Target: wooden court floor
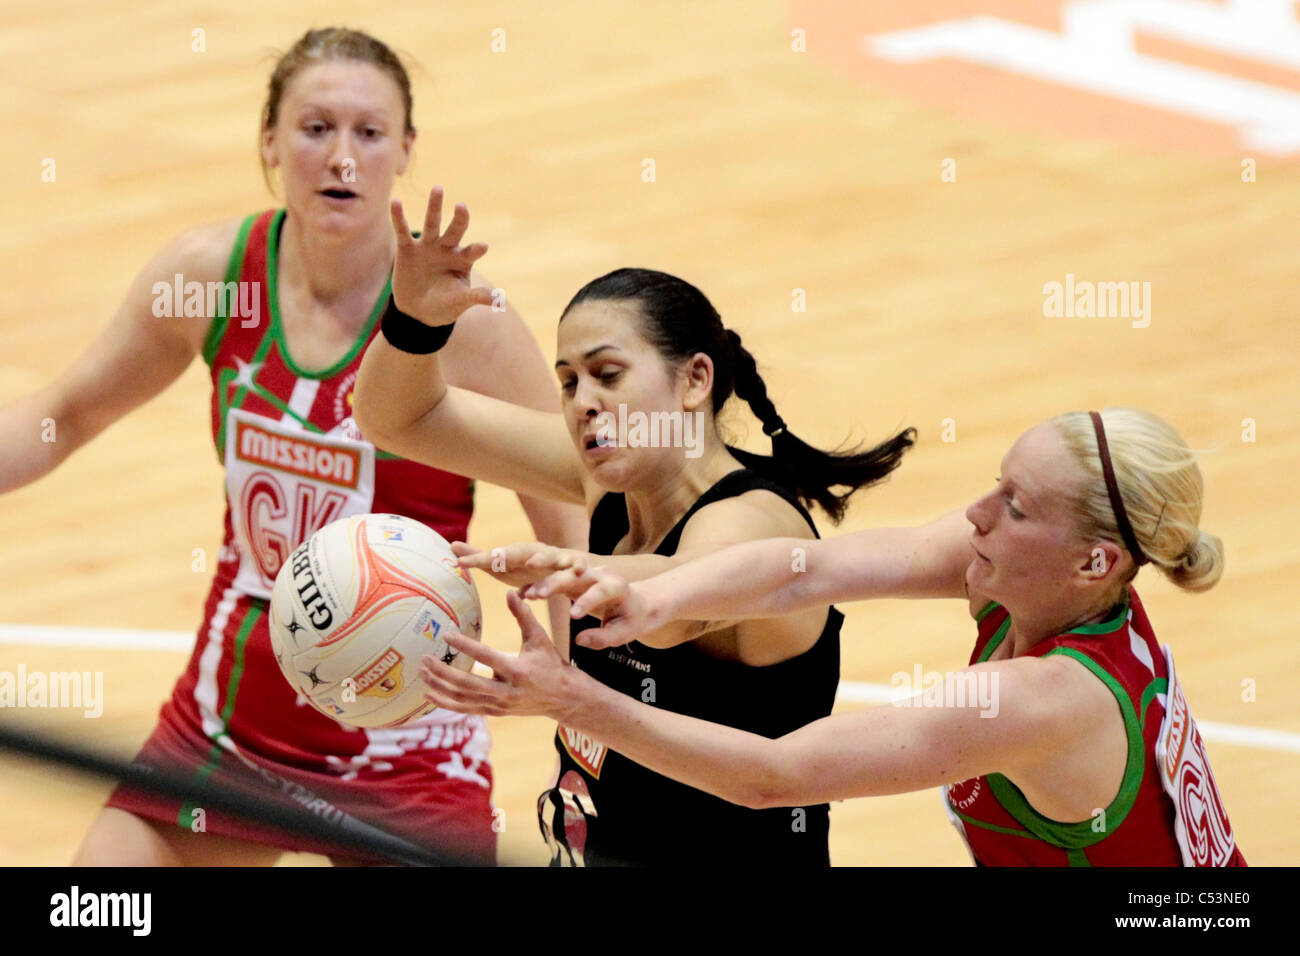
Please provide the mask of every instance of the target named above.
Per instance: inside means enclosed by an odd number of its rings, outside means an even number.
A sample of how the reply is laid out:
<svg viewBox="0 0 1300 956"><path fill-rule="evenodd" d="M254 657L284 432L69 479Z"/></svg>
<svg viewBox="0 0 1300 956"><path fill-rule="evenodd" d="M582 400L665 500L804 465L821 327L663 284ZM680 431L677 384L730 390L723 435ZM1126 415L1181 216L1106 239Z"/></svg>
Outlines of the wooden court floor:
<svg viewBox="0 0 1300 956"><path fill-rule="evenodd" d="M758 358L779 410L799 436L827 447L916 425L920 443L888 485L861 496L841 530L920 522L982 495L1016 436L1055 412L1127 403L1161 413L1205 454L1205 526L1226 542L1227 575L1209 594L1184 595L1146 571L1138 582L1160 638L1174 647L1193 711L1201 721L1291 736L1209 740L1208 750L1239 841L1252 865L1300 862L1295 793L1300 784L1296 585L1300 572L1295 476L1300 468L1300 341L1294 305L1300 192L1293 163L1260 159L1257 183L1243 184L1238 157L1136 147L973 119L862 84L812 55L792 52L790 6L780 0L439 5L398 3L76 3L6 6L0 17L0 116L10 135L0 158L9 206L0 238L0 404L55 377L108 319L132 276L164 241L189 226L274 205L261 181L254 144L271 48L285 49L305 28L337 22L369 30L415 59L416 163L398 193L410 205L438 183L473 209L475 236L493 245L483 268L519 308L550 359L559 309L584 281L623 264L662 268L698 283ZM209 578L192 570L194 549L216 554L223 506L221 476L207 429L208 380L199 366L40 482L0 499L0 624L193 632ZM0 669L102 671L103 716L29 710L0 715L129 757L150 730L185 653L0 643ZM843 679L878 686L898 671L962 667L975 633L960 604L888 602L850 606L844 632ZM0 759L0 864L64 864L109 789L24 760ZM831 849L837 864L964 865L969 860L932 792L836 804ZM493 721L496 803L506 811L502 858L541 863L534 804L553 763L546 720ZM1043 285L1066 277L1152 282L1151 322L1043 316ZM513 495L481 484L471 540L489 546L529 536ZM488 642L509 650L517 645L499 585L481 579ZM766 451L756 423L737 411L729 421L737 440ZM943 159L955 159L956 182L941 180Z"/></svg>

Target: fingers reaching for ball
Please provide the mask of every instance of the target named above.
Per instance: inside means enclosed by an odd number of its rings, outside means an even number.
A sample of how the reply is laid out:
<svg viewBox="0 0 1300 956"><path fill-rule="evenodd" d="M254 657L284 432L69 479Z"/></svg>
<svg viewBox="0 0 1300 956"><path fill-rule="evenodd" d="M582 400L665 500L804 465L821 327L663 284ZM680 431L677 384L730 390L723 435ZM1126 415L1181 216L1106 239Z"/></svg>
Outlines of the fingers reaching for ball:
<svg viewBox="0 0 1300 956"><path fill-rule="evenodd" d="M495 679L489 679L456 669L429 655L423 659L420 675L426 686L426 698L438 706L468 714L500 716L508 712L507 703L501 694L502 683Z"/></svg>
<svg viewBox="0 0 1300 956"><path fill-rule="evenodd" d="M523 588L523 596L530 600L545 599L557 594L575 599L585 595L604 575L604 568L588 568L585 562L576 562L572 566L551 572L536 582ZM584 616L590 612L585 611L580 616Z"/></svg>
<svg viewBox="0 0 1300 956"><path fill-rule="evenodd" d="M507 597L507 603L521 630L521 654L514 658L454 632L446 635L447 643L455 650L492 668L493 678L462 671L433 656L424 656L420 675L427 687L426 698L437 705L465 713L492 716L544 715L558 718L565 706L564 678L567 668L548 636L518 593L512 591Z"/></svg>
<svg viewBox="0 0 1300 956"><path fill-rule="evenodd" d="M507 671L514 659L481 642L468 637L455 630L450 630L443 633L444 639L458 654L462 654L476 662L482 663L497 673ZM430 660L431 656L426 656L424 660Z"/></svg>
<svg viewBox="0 0 1300 956"><path fill-rule="evenodd" d="M586 566L588 556L584 552L561 548L534 541L514 543L485 550L460 542L452 542L452 548L461 567L481 571L512 587L522 587L535 583L556 570Z"/></svg>
<svg viewBox="0 0 1300 956"><path fill-rule="evenodd" d="M597 649L625 644L652 629L648 602L637 588L622 577L603 568L589 568L576 566L553 573L535 585L524 589L524 596L531 599L545 598L554 595L563 595L574 599L570 614L576 620L591 615L601 618L602 627L580 632L574 640L581 646Z"/></svg>

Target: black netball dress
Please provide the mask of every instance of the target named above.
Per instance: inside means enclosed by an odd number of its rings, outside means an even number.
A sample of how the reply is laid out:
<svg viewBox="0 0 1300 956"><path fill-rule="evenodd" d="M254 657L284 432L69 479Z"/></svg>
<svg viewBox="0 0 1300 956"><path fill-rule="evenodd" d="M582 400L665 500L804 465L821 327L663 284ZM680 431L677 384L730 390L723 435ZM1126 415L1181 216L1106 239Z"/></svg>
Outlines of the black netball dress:
<svg viewBox="0 0 1300 956"><path fill-rule="evenodd" d="M598 738L560 725L555 741L561 764L557 785L539 799L539 823L553 853L552 865L677 865L705 862L721 865L828 866L829 805L752 810L730 803L652 771L607 748ZM841 612L830 606L820 637L808 651L780 663L758 667L712 657L689 641L664 650L637 643L595 651L570 642L573 664L605 685L656 707L776 738L830 714L839 678ZM745 468L728 474L706 491L666 536L654 553L670 556L676 552L684 526L698 510L714 502L759 489L769 490L789 502L817 533L809 514L789 490ZM593 554L610 554L629 529L624 495L609 492L598 503L591 518L589 548ZM589 616L572 624L572 636L600 622Z"/></svg>

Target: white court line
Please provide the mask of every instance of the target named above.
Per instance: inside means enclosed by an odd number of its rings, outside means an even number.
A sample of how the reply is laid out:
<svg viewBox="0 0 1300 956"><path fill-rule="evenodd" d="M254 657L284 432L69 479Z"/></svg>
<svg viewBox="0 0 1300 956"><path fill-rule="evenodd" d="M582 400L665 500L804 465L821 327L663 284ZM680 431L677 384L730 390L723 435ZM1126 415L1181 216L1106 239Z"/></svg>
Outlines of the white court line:
<svg viewBox="0 0 1300 956"><path fill-rule="evenodd" d="M1300 735L1277 730L1197 720L1196 724L1203 736L1207 740L1261 749L1287 751L1300 754Z"/></svg>
<svg viewBox="0 0 1300 956"><path fill-rule="evenodd" d="M0 645L28 645L188 652L194 647L195 633L124 629L59 627L31 625L0 625ZM1264 728L1197 720L1197 724L1206 740L1252 748L1287 752L1300 754L1300 734ZM905 695L899 688L888 685L854 681L841 681L835 703L882 704Z"/></svg>
<svg viewBox="0 0 1300 956"><path fill-rule="evenodd" d="M35 645L111 649L172 651L191 651L197 638L195 632L177 632L104 628L86 628L27 625L0 625L0 644Z"/></svg>
<svg viewBox="0 0 1300 956"><path fill-rule="evenodd" d="M1197 720L1196 724L1205 740L1258 749L1281 751L1300 754L1300 734L1264 728ZM851 681L841 681L835 703L882 704L913 695L901 688L888 685Z"/></svg>

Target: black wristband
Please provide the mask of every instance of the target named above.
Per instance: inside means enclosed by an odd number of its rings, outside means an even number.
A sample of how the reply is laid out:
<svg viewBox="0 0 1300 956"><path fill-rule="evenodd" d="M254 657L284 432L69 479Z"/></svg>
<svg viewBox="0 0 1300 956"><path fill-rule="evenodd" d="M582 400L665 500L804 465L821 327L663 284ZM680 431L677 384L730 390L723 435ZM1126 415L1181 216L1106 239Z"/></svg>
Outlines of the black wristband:
<svg viewBox="0 0 1300 956"><path fill-rule="evenodd" d="M442 326L429 326L400 311L391 295L381 321L381 331L387 341L396 349L412 354L431 354L441 349L448 341L454 328L454 323Z"/></svg>

